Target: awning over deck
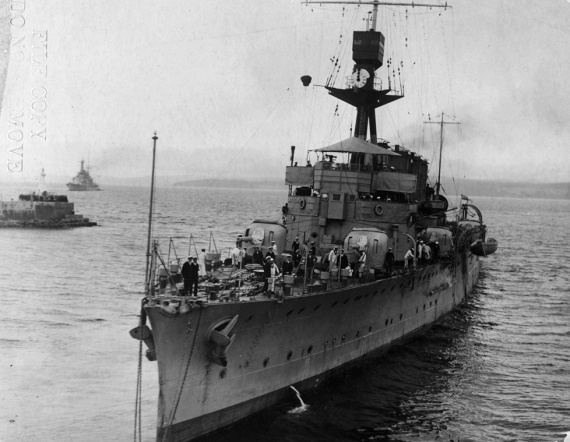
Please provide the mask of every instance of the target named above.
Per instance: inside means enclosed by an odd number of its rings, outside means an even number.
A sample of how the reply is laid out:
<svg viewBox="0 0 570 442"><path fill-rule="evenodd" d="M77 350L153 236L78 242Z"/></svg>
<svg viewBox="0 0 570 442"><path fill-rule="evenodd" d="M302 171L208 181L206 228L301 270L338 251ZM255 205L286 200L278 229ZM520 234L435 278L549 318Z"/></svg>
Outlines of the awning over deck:
<svg viewBox="0 0 570 442"><path fill-rule="evenodd" d="M401 155L393 151L368 142L360 138L350 137L350 138L343 140L332 145L316 149L313 151L320 152L328 152L351 153L361 153L377 155L382 155L399 156Z"/></svg>

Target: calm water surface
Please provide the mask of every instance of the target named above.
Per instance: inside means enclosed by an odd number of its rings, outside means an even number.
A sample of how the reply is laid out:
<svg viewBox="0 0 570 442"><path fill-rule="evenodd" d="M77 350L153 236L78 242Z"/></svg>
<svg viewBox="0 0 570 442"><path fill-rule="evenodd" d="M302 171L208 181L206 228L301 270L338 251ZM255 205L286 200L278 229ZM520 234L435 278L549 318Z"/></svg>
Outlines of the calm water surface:
<svg viewBox="0 0 570 442"><path fill-rule="evenodd" d="M499 252L483 260L480 284L467 304L420 340L352 370L302 399L310 405L305 413L289 414L298 404L293 391L290 403L267 411L230 431L211 437L211 441L533 441L562 441L561 431L570 431L570 232L570 201L475 198L474 203L482 210L491 235L500 241ZM102 192L68 194L79 212L99 223L99 227L59 230L0 230L1 264L0 271L3 317L0 339L0 441L109 441L133 439L138 344L127 333L137 322L144 277L149 190L132 187L111 187ZM157 189L155 235L160 237L181 236L176 254L186 256L191 233L198 248L208 247L211 231L218 248L227 252L237 234L254 218L278 219L286 191L161 188ZM143 361L143 440L154 441L158 390L156 363ZM162 241L165 252L169 241Z"/></svg>

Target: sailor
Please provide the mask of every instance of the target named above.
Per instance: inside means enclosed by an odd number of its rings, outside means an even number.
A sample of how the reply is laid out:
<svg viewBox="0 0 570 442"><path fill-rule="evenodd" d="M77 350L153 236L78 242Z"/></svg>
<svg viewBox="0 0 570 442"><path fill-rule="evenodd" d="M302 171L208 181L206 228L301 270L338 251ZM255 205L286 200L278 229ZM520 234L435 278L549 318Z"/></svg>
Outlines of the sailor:
<svg viewBox="0 0 570 442"><path fill-rule="evenodd" d="M358 261L358 275L361 283L363 280L364 272L366 264L366 248L362 251Z"/></svg>
<svg viewBox="0 0 570 442"><path fill-rule="evenodd" d="M339 273L342 280L342 270L347 270L348 268L349 272L348 276L352 276L352 270L349 263L348 258L348 256L344 253L344 249L341 249L340 254L339 254L337 259L337 263L339 266Z"/></svg>
<svg viewBox="0 0 570 442"><path fill-rule="evenodd" d="M423 258L425 263L428 264L429 264L431 256L431 249L428 244L423 243Z"/></svg>
<svg viewBox="0 0 570 442"><path fill-rule="evenodd" d="M300 244L299 239L300 238L296 237L292 244L292 248L293 254L294 256L298 249L299 251Z"/></svg>
<svg viewBox="0 0 570 442"><path fill-rule="evenodd" d="M197 296L198 285L199 271L199 267L197 262L197 258L193 256L189 256L187 261L183 264L181 272L183 277L184 283L183 295L187 296L193 287L193 296Z"/></svg>
<svg viewBox="0 0 570 442"><path fill-rule="evenodd" d="M275 283L276 279L280 276L280 272L278 267L272 258L271 263L271 282L270 289L273 293L275 290Z"/></svg>
<svg viewBox="0 0 570 442"><path fill-rule="evenodd" d="M200 276L207 276L206 266L205 261L206 263L206 251L205 249L201 249L201 251L198 255L198 259L197 260L199 267L200 272Z"/></svg>
<svg viewBox="0 0 570 442"><path fill-rule="evenodd" d="M391 248L389 248L386 254L385 259L385 264L386 270L390 275L392 271L392 268L395 258L394 254Z"/></svg>
<svg viewBox="0 0 570 442"><path fill-rule="evenodd" d="M422 240L420 240L417 246L417 259L419 264L423 264L423 244L424 244Z"/></svg>
<svg viewBox="0 0 570 442"><path fill-rule="evenodd" d="M298 267L302 259L302 254L301 249L297 249L293 256L293 262L295 267Z"/></svg>
<svg viewBox="0 0 570 442"><path fill-rule="evenodd" d="M348 257L345 253L344 249L341 249L340 255L339 256L340 264L340 268L343 269L350 268Z"/></svg>
<svg viewBox="0 0 570 442"><path fill-rule="evenodd" d="M271 277L272 266L273 262L272 258L269 256L267 256L264 265L264 292L268 291L269 282L269 278Z"/></svg>
<svg viewBox="0 0 570 442"><path fill-rule="evenodd" d="M277 247L275 241L271 241L271 247L273 251L274 255L277 255ZM275 257L272 258L275 259Z"/></svg>
<svg viewBox="0 0 570 442"><path fill-rule="evenodd" d="M264 265L264 261L263 252L262 252L260 247L258 246L256 246L253 255L253 262L263 266Z"/></svg>
<svg viewBox="0 0 570 442"><path fill-rule="evenodd" d="M265 282L264 287L264 291L267 292L269 288L273 291L275 287L275 279L280 275L279 270L273 259L271 257L267 257L266 262L264 266L264 276ZM271 280L271 287L269 285Z"/></svg>
<svg viewBox="0 0 570 442"><path fill-rule="evenodd" d="M233 249L231 253L232 263L234 267L239 267L240 259L240 253L241 251L236 242L236 245L234 249Z"/></svg>
<svg viewBox="0 0 570 442"><path fill-rule="evenodd" d="M315 265L316 259L316 257L313 251L310 251L307 257L306 264L307 275L309 280L312 281L313 273L313 269Z"/></svg>
<svg viewBox="0 0 570 442"><path fill-rule="evenodd" d="M273 259L274 261L276 256L274 251L273 248L270 247L267 253L266 254L266 260L269 257Z"/></svg>
<svg viewBox="0 0 570 442"><path fill-rule="evenodd" d="M329 265L329 269L332 270L337 267L337 258L338 258L337 254L338 248L336 247L334 247L334 249L330 251L329 255L328 256Z"/></svg>
<svg viewBox="0 0 570 442"><path fill-rule="evenodd" d="M414 250L412 246L406 253L404 257L404 267L406 268L411 267L413 266L414 252Z"/></svg>
<svg viewBox="0 0 570 442"><path fill-rule="evenodd" d="M291 275L293 271L294 266L291 255L287 255L286 261L282 263L284 264L282 265L283 269L283 274L286 275Z"/></svg>
<svg viewBox="0 0 570 442"><path fill-rule="evenodd" d="M282 223L285 224L286 224L288 211L288 203L285 203L284 207L283 205L282 208Z"/></svg>
<svg viewBox="0 0 570 442"><path fill-rule="evenodd" d="M314 241L311 241L310 244L310 249L314 256L316 257L316 246Z"/></svg>
<svg viewBox="0 0 570 442"><path fill-rule="evenodd" d="M244 259L246 255L246 252L244 248L240 247L239 250L238 259L238 263L237 267L240 268L242 268L244 263Z"/></svg>

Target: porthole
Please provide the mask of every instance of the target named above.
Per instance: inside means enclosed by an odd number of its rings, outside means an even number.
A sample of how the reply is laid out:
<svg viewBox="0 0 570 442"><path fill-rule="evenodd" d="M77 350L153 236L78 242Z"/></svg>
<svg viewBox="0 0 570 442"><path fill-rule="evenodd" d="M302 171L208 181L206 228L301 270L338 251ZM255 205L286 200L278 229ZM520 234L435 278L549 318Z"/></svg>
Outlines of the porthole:
<svg viewBox="0 0 570 442"><path fill-rule="evenodd" d="M301 308L298 312L298 314L301 314L305 309L305 307Z"/></svg>
<svg viewBox="0 0 570 442"><path fill-rule="evenodd" d="M325 341L324 346L325 351L328 345L328 341Z"/></svg>
<svg viewBox="0 0 570 442"><path fill-rule="evenodd" d="M226 375L227 371L228 370L224 369L220 372L219 377L220 375L220 379L224 379Z"/></svg>
<svg viewBox="0 0 570 442"><path fill-rule="evenodd" d="M394 323L393 322L393 318L390 319L390 324Z"/></svg>
<svg viewBox="0 0 570 442"><path fill-rule="evenodd" d="M347 304L347 302L351 299L349 298L348 298L344 300L343 303L343 304Z"/></svg>
<svg viewBox="0 0 570 442"><path fill-rule="evenodd" d="M372 295L373 297L377 295L378 293L378 291L374 291Z"/></svg>
<svg viewBox="0 0 570 442"><path fill-rule="evenodd" d="M341 339L343 342L346 338L346 334L343 334Z"/></svg>
<svg viewBox="0 0 570 442"><path fill-rule="evenodd" d="M333 309L338 303L338 301L335 301L331 306Z"/></svg>
<svg viewBox="0 0 570 442"><path fill-rule="evenodd" d="M372 330L372 326L370 326L368 330L369 334Z"/></svg>
<svg viewBox="0 0 570 442"><path fill-rule="evenodd" d="M385 324L385 326L387 326L389 321L390 320L386 319Z"/></svg>
<svg viewBox="0 0 570 442"><path fill-rule="evenodd" d="M314 309L314 311L317 311L321 306L322 305L317 305Z"/></svg>
<svg viewBox="0 0 570 442"><path fill-rule="evenodd" d="M309 346L307 350L308 354L311 354L313 348L312 344L311 346Z"/></svg>
<svg viewBox="0 0 570 442"><path fill-rule="evenodd" d="M332 343L332 345L335 345L336 341L336 338L333 338Z"/></svg>
<svg viewBox="0 0 570 442"><path fill-rule="evenodd" d="M358 330L356 333L356 338L358 338L360 333Z"/></svg>
<svg viewBox="0 0 570 442"><path fill-rule="evenodd" d="M292 356L292 351L289 351L287 355L287 360L290 360Z"/></svg>
<svg viewBox="0 0 570 442"><path fill-rule="evenodd" d="M267 366L269 362L269 358L266 358L263 362L263 366L266 367L267 367Z"/></svg>
<svg viewBox="0 0 570 442"><path fill-rule="evenodd" d="M249 322L253 317L253 315L250 315L246 320L245 322Z"/></svg>
<svg viewBox="0 0 570 442"><path fill-rule="evenodd" d="M291 311L287 312L286 316L288 317L292 314L294 310L289 310Z"/></svg>
<svg viewBox="0 0 570 442"><path fill-rule="evenodd" d="M426 306L424 303L423 308L425 311Z"/></svg>
<svg viewBox="0 0 570 442"><path fill-rule="evenodd" d="M403 314L400 314L399 319L402 320Z"/></svg>

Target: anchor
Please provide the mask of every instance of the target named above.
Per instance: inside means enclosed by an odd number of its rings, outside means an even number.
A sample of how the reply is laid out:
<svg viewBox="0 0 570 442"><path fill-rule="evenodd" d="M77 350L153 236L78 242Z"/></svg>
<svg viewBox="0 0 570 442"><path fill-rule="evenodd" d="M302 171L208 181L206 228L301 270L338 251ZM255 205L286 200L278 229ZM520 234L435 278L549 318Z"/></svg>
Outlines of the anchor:
<svg viewBox="0 0 570 442"><path fill-rule="evenodd" d="M137 340L141 340L142 339L148 348L146 352L146 356L149 361L156 361L156 352L153 334L150 328L146 325L142 325L132 329L130 332L131 337Z"/></svg>
<svg viewBox="0 0 570 442"><path fill-rule="evenodd" d="M218 322L213 326L208 334L208 341L214 344L215 346L210 355L211 361L226 368L227 362L226 351L234 340L236 335L231 333L231 331L237 322L239 315L237 315L230 319L226 318Z"/></svg>

